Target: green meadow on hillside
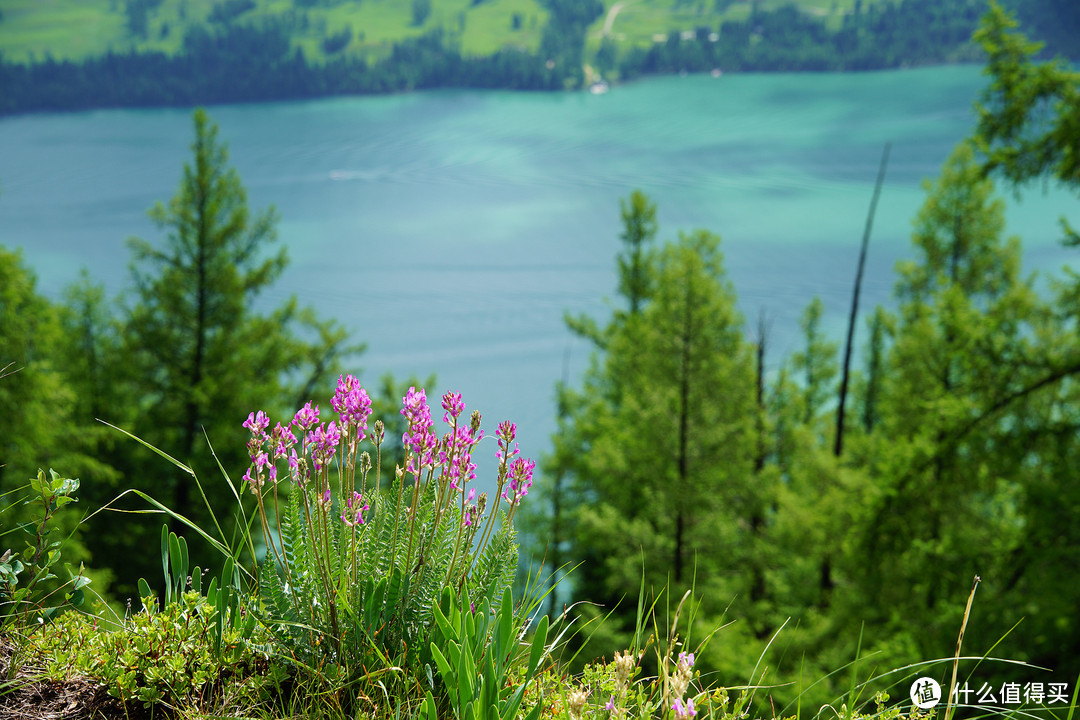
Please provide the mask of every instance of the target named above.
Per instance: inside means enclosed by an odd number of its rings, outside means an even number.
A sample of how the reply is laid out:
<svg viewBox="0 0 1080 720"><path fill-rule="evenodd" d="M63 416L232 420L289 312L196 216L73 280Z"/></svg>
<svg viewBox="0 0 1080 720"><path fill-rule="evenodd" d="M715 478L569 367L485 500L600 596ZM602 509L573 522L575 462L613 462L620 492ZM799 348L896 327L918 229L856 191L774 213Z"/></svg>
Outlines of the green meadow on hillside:
<svg viewBox="0 0 1080 720"><path fill-rule="evenodd" d="M456 38L466 55L487 55L509 45L536 51L549 15L543 3L536 0L431 0L428 15L420 25L414 22L413 6L424 3L396 0L254 0L255 7L237 15L235 21L277 19L289 27L294 47L302 48L308 59L324 60L323 39L350 30L350 43L335 52L375 58L386 54L394 43L440 28ZM172 54L180 50L187 28L206 23L214 8L228 5L227 0L142 0L147 9L145 37L131 31L128 7L139 3L122 0L10 0L4 3L0 25L0 51L7 60L21 62L46 58L80 60L113 52L156 50ZM743 20L750 14L750 3L709 0L604 0L605 13L589 28L589 42L598 44L606 32L622 42L645 47L671 31L687 31L703 25L714 27L722 20ZM851 12L856 0L800 0L795 4L808 14L829 18L837 27L843 14ZM769 11L790 3L786 0L763 0L758 6ZM883 0L865 0L863 7Z"/></svg>

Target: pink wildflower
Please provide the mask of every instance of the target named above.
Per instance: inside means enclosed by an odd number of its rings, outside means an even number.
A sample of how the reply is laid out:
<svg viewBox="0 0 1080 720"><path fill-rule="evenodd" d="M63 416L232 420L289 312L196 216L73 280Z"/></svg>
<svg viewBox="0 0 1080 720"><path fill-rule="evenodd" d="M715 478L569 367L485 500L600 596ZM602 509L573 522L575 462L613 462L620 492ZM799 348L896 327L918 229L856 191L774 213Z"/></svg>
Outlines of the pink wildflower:
<svg viewBox="0 0 1080 720"><path fill-rule="evenodd" d="M333 407L338 413L343 429L355 428L357 442L365 439L367 422L372 412L370 398L367 393L361 386L357 378L351 375L340 376L336 392L331 402Z"/></svg>
<svg viewBox="0 0 1080 720"><path fill-rule="evenodd" d="M456 420L464 410L465 406L460 393L453 393L448 391L442 398L442 406L445 412L443 421L450 424L451 418Z"/></svg>
<svg viewBox="0 0 1080 720"><path fill-rule="evenodd" d="M319 410L318 405L312 406L311 402L307 402L295 415L292 424L303 431L307 431L319 421Z"/></svg>
<svg viewBox="0 0 1080 720"><path fill-rule="evenodd" d="M521 500L527 495L532 484L532 479L536 461L524 458L516 458L510 463L508 475L508 486L502 496L513 505L520 504Z"/></svg>
<svg viewBox="0 0 1080 720"><path fill-rule="evenodd" d="M251 431L253 435L265 435L265 431L269 424L269 418L266 413L260 410L260 411L250 413L247 419L242 425Z"/></svg>
<svg viewBox="0 0 1080 720"><path fill-rule="evenodd" d="M347 507L343 510L342 517L343 522L350 527L365 524L365 519L362 514L370 508L369 504L363 501L361 493L353 492L351 497L347 499L346 504Z"/></svg>
<svg viewBox="0 0 1080 720"><path fill-rule="evenodd" d="M696 711L694 707L693 699L687 699L685 705L681 699L676 699L671 707L675 713L675 717L679 720L685 720L693 717L696 715Z"/></svg>

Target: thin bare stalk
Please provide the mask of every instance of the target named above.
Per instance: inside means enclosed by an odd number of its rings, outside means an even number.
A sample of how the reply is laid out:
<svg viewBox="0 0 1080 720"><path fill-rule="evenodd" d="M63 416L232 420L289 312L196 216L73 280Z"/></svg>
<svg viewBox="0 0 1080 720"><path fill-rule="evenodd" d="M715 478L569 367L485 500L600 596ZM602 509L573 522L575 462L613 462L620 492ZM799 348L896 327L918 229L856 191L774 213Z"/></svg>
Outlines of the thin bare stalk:
<svg viewBox="0 0 1080 720"><path fill-rule="evenodd" d="M944 720L951 720L953 708L954 696L956 692L956 678L962 643L976 590L981 580L980 576L975 575L973 583L965 609L961 627L958 638L954 659L947 704L944 716Z"/></svg>

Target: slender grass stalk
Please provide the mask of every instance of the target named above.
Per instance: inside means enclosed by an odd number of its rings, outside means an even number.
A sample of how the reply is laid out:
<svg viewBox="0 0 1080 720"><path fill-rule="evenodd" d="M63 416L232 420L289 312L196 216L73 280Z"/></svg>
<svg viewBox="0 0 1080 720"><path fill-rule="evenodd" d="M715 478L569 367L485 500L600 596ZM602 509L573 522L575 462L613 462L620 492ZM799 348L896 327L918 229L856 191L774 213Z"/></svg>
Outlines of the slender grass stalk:
<svg viewBox="0 0 1080 720"><path fill-rule="evenodd" d="M956 650L953 663L952 672L944 720L951 720L954 710L954 699L956 691L956 682L957 672L961 648L973 601L976 591L981 579L978 575L975 575L970 593L967 601L957 642Z"/></svg>

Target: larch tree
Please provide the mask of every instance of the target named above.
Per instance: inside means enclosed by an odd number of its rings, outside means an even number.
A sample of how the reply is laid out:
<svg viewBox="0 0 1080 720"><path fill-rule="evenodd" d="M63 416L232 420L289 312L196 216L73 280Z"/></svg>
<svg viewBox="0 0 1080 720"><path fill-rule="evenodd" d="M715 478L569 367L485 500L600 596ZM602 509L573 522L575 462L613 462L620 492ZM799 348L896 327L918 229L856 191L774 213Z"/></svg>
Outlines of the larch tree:
<svg viewBox="0 0 1080 720"><path fill-rule="evenodd" d="M279 278L287 263L285 248L269 253L275 238L276 213L271 209L252 216L238 172L228 165L227 148L218 140L218 130L201 108L194 113L193 159L184 168L179 190L167 205L158 203L149 214L167 236L160 246L140 239L129 240L137 303L131 308L126 327L127 356L135 367L133 385L140 404L135 433L197 471L216 513L228 510L229 497L203 434L209 438L225 470L237 481L247 463L243 418L256 407L292 406L299 391L291 382L310 389L333 374L338 356L347 351L344 331L331 322L320 322L308 311L299 310L294 297L267 315L254 310L255 299ZM163 501L177 513L198 521L207 519L190 475L169 467ZM184 527L174 521L174 530L183 533ZM160 495L163 488L156 484L153 494Z"/></svg>
<svg viewBox="0 0 1080 720"><path fill-rule="evenodd" d="M756 410L753 352L743 335L742 319L736 309L734 291L724 274L718 236L698 230L652 253L653 290L638 319L613 326L603 355L596 355L577 404L567 407L570 415L564 428L582 440L573 478L575 505L568 555L581 564L574 575L576 595L612 607L626 596L635 597L644 571L647 591L654 594L670 584L676 594L698 581L699 594L716 599L718 613L732 598L749 590L750 581L736 580L753 551L747 521L761 512L762 488L753 482ZM632 625L632 609L626 608L619 620L606 626L613 634L597 644L619 643L619 626ZM613 384L619 387L617 399L607 394Z"/></svg>
<svg viewBox="0 0 1080 720"><path fill-rule="evenodd" d="M1007 417L1011 431L999 440L1025 468L1026 476L1022 488L1011 500L1025 527L1024 541L1002 559L1005 571L1000 590L1002 605L1024 607L1025 628L1018 642L1026 659L1066 676L1080 673L1080 625L1075 612L1077 600L1072 570L1080 560L1080 537L1075 518L1080 509L1080 494L1073 479L1080 456L1080 360L1080 274L1066 268L1066 279L1056 283L1054 309L1032 335L1038 346L1034 368L1022 376L955 434L963 438ZM1080 71L1066 61L1035 62L1041 45L1026 40L1013 17L994 1L974 37L988 54L986 73L991 80L978 105L979 122L975 135L984 174L1002 176L1016 189L1035 181L1056 182L1077 193L1080 189ZM1080 247L1080 232L1062 218L1063 241L1066 246ZM1059 14L1047 10L1044 15L1065 27Z"/></svg>
<svg viewBox="0 0 1080 720"><path fill-rule="evenodd" d="M852 571L863 597L873 597L878 619L889 623L899 618L927 618L907 640L929 653L956 634L962 608L957 596L965 594L975 573L996 574L1003 558L1022 538L1022 527L1016 523L1006 498L1023 484L1023 463L1000 449L1015 419L1000 418L960 437L956 432L1031 372L1032 338L1043 312L1030 280L1020 276L1020 240L1003 238L1004 204L993 196L993 184L981 176L971 145L965 141L951 154L937 180L926 184L927 198L916 218L913 239L917 259L899 263L896 293L900 306L892 344L888 350L875 411L878 455L867 462L874 484L862 517L862 539L852 555ZM912 629L890 628L902 634Z"/></svg>

